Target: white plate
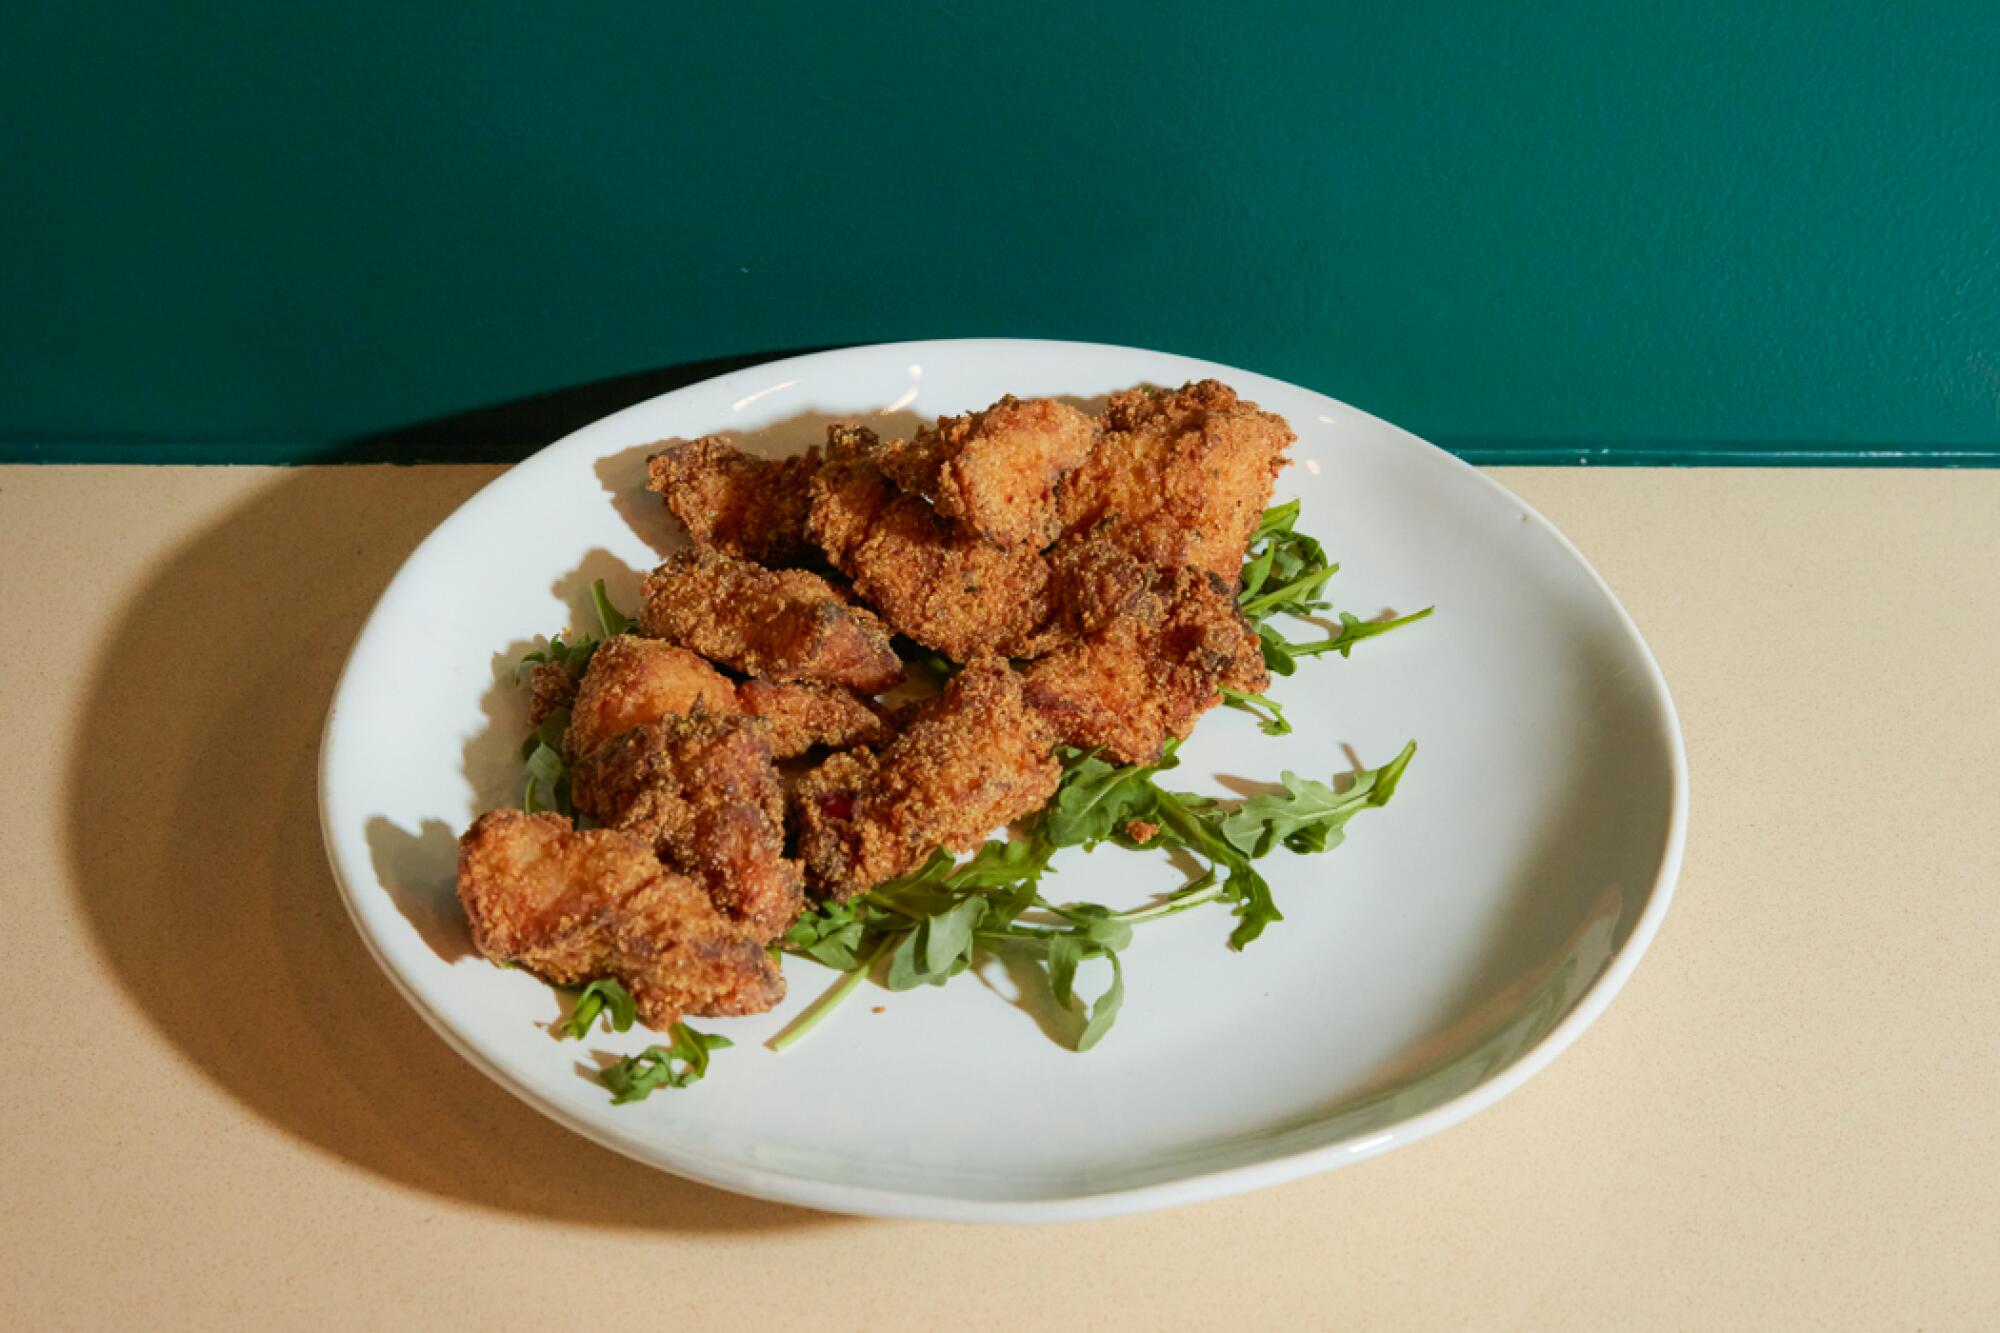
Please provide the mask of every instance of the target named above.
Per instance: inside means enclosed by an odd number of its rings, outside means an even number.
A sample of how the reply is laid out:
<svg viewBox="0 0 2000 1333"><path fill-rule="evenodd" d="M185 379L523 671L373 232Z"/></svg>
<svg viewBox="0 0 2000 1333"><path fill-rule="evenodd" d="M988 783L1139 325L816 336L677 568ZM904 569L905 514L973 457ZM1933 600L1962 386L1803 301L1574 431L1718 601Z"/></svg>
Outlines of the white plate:
<svg viewBox="0 0 2000 1333"><path fill-rule="evenodd" d="M1227 1194L1352 1162L1464 1120L1541 1069L1605 1008L1659 927L1681 859L1687 799L1684 748L1665 682L1629 617L1573 547L1524 503L1478 472L1401 430L1312 392L1243 371L1162 353L1087 344L984 340L883 345L823 353L742 370L635 406L578 431L501 476L431 534L392 581L352 651L327 720L319 787L327 848L355 923L390 977L448 1042L504 1086L561 1123L638 1160L730 1190L843 1212L986 1220L1036 1220L1110 1214ZM507 669L538 634L592 623L586 589L596 576L630 609L640 574L677 538L655 499L640 490L649 443L722 431L782 453L816 440L830 417L957 413L1012 393L1092 398L1143 382L1173 385L1211 375L1288 418L1300 436L1276 497L1303 497L1304 523L1344 566L1330 588L1337 605L1365 616L1436 604L1436 616L1273 684L1298 732L1268 739L1245 714L1218 710L1202 720L1173 785L1223 795L1288 768L1321 778L1386 761L1411 736L1421 749L1392 805L1355 819L1345 846L1320 857L1277 853L1264 864L1285 918L1241 955L1224 947L1231 920L1220 907L1145 925L1127 957L1128 998L1116 1029L1090 1054L1074 1054L1041 1030L1049 1015L999 972L895 996L872 986L782 1057L761 1046L835 977L810 963L787 961L792 996L774 1015L699 1024L734 1038L701 1085L617 1108L590 1074L592 1054L642 1050L645 1031L560 1043L546 1030L561 1006L548 986L469 956L453 892L454 838L480 810L518 800L525 703ZM1177 879L1159 858L1107 848L1058 860L1055 896L1130 904Z"/></svg>

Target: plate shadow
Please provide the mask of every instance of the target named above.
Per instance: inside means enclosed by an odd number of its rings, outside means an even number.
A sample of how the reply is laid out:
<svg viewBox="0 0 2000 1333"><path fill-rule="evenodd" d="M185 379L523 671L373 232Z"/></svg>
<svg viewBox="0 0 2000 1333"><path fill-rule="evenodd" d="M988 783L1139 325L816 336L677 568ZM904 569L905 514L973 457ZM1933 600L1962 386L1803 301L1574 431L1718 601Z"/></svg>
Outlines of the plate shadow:
<svg viewBox="0 0 2000 1333"><path fill-rule="evenodd" d="M316 769L322 721L345 654L375 599L413 545L496 472L491 467L313 469L284 473L164 560L94 652L81 731L64 770L65 842L79 908L108 967L163 1037L220 1088L283 1133L401 1188L480 1208L610 1229L727 1233L843 1224L846 1220L726 1194L631 1162L554 1124L489 1081L434 1036L379 971L340 903L320 838ZM465 948L463 930L445 899L454 831L442 825L371 831L376 864L430 893L432 947Z"/></svg>

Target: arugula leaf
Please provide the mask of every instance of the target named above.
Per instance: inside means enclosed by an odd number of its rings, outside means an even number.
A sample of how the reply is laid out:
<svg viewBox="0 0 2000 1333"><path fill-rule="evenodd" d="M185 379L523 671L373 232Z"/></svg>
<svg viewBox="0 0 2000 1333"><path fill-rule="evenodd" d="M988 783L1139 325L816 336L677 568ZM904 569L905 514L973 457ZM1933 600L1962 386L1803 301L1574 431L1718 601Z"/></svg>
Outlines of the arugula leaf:
<svg viewBox="0 0 2000 1333"><path fill-rule="evenodd" d="M1042 836L1055 848L1089 844L1110 839L1116 829L1146 812L1152 800L1152 776L1177 766L1176 743L1170 742L1159 759L1150 764L1116 767L1088 752L1075 752L1042 824Z"/></svg>
<svg viewBox="0 0 2000 1333"><path fill-rule="evenodd" d="M514 673L517 680L526 669L537 664L551 663L561 666L573 679L582 677L601 641L588 635L580 635L569 642L559 633L550 638L546 646L524 654L516 664ZM611 603L605 590L605 581L600 579L593 582L591 592L594 607L605 639L629 632L637 621L624 615Z"/></svg>
<svg viewBox="0 0 2000 1333"><path fill-rule="evenodd" d="M1358 773L1347 791L1338 793L1329 785L1301 777L1288 770L1281 775L1285 793L1254 796L1220 822L1221 831L1226 840L1246 857L1261 857L1280 844L1295 852L1321 852L1340 844L1346 822L1358 811L1386 804L1402 774L1414 756L1416 745L1412 741L1387 766Z"/></svg>
<svg viewBox="0 0 2000 1333"><path fill-rule="evenodd" d="M622 1032L630 1029L636 1017L635 1001L624 986L614 979L605 978L591 981L580 995L569 1017L559 1026L559 1036L580 1039L587 1035L598 1015L608 1007L610 1011L607 1021L611 1031Z"/></svg>
<svg viewBox="0 0 2000 1333"><path fill-rule="evenodd" d="M522 807L531 814L543 809L552 809L566 816L574 816L569 794L568 770L561 748L570 720L569 709L559 708L552 711L524 742L521 750L527 771Z"/></svg>
<svg viewBox="0 0 2000 1333"><path fill-rule="evenodd" d="M920 925L904 934L889 955L889 964L884 976L884 983L891 991L906 991L922 985L942 985L965 970L970 964L970 946L962 953L939 955L945 959L936 969L927 965L931 927L939 918L928 918Z"/></svg>
<svg viewBox="0 0 2000 1333"><path fill-rule="evenodd" d="M827 903L797 918L780 942L785 951L801 954L836 970L849 971L861 961L866 926L858 917L858 905L852 901L844 903Z"/></svg>
<svg viewBox="0 0 2000 1333"><path fill-rule="evenodd" d="M593 580L590 591L593 603L604 637L609 638L627 633L636 622L633 618L625 616L609 600L604 579Z"/></svg>
<svg viewBox="0 0 2000 1333"><path fill-rule="evenodd" d="M1296 497L1288 502L1265 509L1261 515L1259 524L1252 534L1251 543L1253 547L1274 535L1291 532L1301 512L1302 502Z"/></svg>
<svg viewBox="0 0 2000 1333"><path fill-rule="evenodd" d="M1265 664L1273 674L1287 677L1295 674L1297 667L1290 644L1277 629L1267 623L1259 623L1256 628Z"/></svg>
<svg viewBox="0 0 2000 1333"><path fill-rule="evenodd" d="M1076 970L1084 956L1084 946L1078 937L1068 934L1060 934L1051 938L1046 947L1046 961L1050 986L1055 997L1065 1008L1073 1008L1073 987Z"/></svg>
<svg viewBox="0 0 2000 1333"><path fill-rule="evenodd" d="M1157 806L1169 825L1179 833L1189 848L1227 870L1220 896L1234 904L1233 912L1240 920L1227 941L1232 949L1240 951L1257 938L1269 924L1283 920L1266 881L1250 866L1249 859L1224 837L1218 826L1222 817L1212 800L1162 791Z"/></svg>
<svg viewBox="0 0 2000 1333"><path fill-rule="evenodd" d="M1290 734L1293 729L1285 717L1281 706L1264 694L1246 694L1221 686L1220 691L1225 705L1258 716L1260 730L1267 735L1278 736Z"/></svg>
<svg viewBox="0 0 2000 1333"><path fill-rule="evenodd" d="M1255 623L1278 611L1300 614L1323 606L1315 594L1339 567L1328 562L1320 542L1294 529L1301 507L1296 499L1265 510L1251 540L1242 572L1238 603L1245 617Z"/></svg>
<svg viewBox="0 0 2000 1333"><path fill-rule="evenodd" d="M1323 584L1339 571L1339 564L1322 564L1239 603L1243 615L1253 620L1262 619L1278 609L1309 609L1315 604L1313 596Z"/></svg>
<svg viewBox="0 0 2000 1333"><path fill-rule="evenodd" d="M1321 641L1292 642L1267 622L1275 614L1302 616L1329 608L1318 594L1340 566L1327 562L1321 543L1295 530L1300 505L1296 499L1264 511L1243 566L1238 607L1256 629L1266 667L1277 676L1294 675L1298 658L1336 651L1347 658L1356 642L1420 620L1431 613L1431 608L1386 622L1365 622L1347 611L1339 613L1340 631ZM1268 734L1286 734L1272 728L1282 721L1265 726ZM1226 700L1233 706L1243 706L1234 699Z"/></svg>
<svg viewBox="0 0 2000 1333"><path fill-rule="evenodd" d="M1224 882L1224 896L1235 903L1231 913L1240 919L1228 938L1229 948L1239 952L1261 935L1267 926L1283 920L1267 881L1245 861L1227 862L1229 873Z"/></svg>
<svg viewBox="0 0 2000 1333"><path fill-rule="evenodd" d="M1110 1029L1124 1001L1125 986L1121 963L1116 952L1107 952L1103 954L1112 967L1112 982L1108 989L1091 1007L1086 1024L1074 1047L1080 1053L1092 1049Z"/></svg>
<svg viewBox="0 0 2000 1333"><path fill-rule="evenodd" d="M923 967L930 975L951 974L961 961L969 962L975 931L985 917L988 903L980 897L968 897L946 911L930 917L920 933L922 938L921 954Z"/></svg>
<svg viewBox="0 0 2000 1333"><path fill-rule="evenodd" d="M598 645L596 640L584 635L573 643L567 643L560 634L550 639L546 647L528 652L517 662L515 669L516 680L530 666L542 663L554 663L561 666L572 677L579 678L583 675Z"/></svg>
<svg viewBox="0 0 2000 1333"><path fill-rule="evenodd" d="M678 1021L670 1030L672 1041L669 1046L652 1045L638 1055L625 1057L600 1071L599 1079L613 1094L612 1103L619 1104L643 1100L662 1087L685 1089L705 1076L711 1051L731 1048L734 1043L725 1037L699 1032Z"/></svg>
<svg viewBox="0 0 2000 1333"><path fill-rule="evenodd" d="M1056 848L1043 837L1030 837L1016 840L998 838L987 841L972 858L954 868L947 877L953 888L970 889L1000 888L1037 878L1044 872Z"/></svg>
<svg viewBox="0 0 2000 1333"><path fill-rule="evenodd" d="M1115 950L1086 946L1074 935L1059 935L1049 941L1046 952L1049 982L1053 995L1065 1009L1075 1010L1080 1007L1074 989L1076 973L1080 964L1087 959L1101 957L1111 963L1112 981L1105 993L1086 1009L1086 1021L1073 1048L1080 1053L1092 1049L1110 1029L1123 1002L1125 990L1121 963Z"/></svg>

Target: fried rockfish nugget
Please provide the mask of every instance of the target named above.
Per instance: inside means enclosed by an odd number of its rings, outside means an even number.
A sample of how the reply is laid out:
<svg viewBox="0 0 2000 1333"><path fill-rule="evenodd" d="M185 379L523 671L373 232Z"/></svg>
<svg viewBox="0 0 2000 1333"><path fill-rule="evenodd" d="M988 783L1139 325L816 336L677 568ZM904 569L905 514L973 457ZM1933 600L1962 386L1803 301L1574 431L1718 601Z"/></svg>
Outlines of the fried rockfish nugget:
<svg viewBox="0 0 2000 1333"><path fill-rule="evenodd" d="M784 796L761 725L741 717L697 712L668 718L627 731L580 760L572 770L572 797L578 809L603 823L649 841L663 862L695 878L726 917L742 923L760 941L775 939L791 924L803 906L800 867L784 855Z"/></svg>
<svg viewBox="0 0 2000 1333"><path fill-rule="evenodd" d="M714 713L733 713L739 710L734 685L698 655L663 641L622 634L599 644L575 694L565 745L571 760L586 756L611 739L638 726L701 708Z"/></svg>
<svg viewBox="0 0 2000 1333"><path fill-rule="evenodd" d="M660 494L671 512L684 524L697 545L773 567L793 564L810 550L803 533L811 479L821 463L817 447L787 459L763 459L743 453L721 436L670 444L648 459L648 489Z"/></svg>
<svg viewBox="0 0 2000 1333"><path fill-rule="evenodd" d="M1109 538L1162 570L1195 564L1233 583L1239 579L1243 557L1294 434L1281 417L1261 411L1218 382L1207 379L1176 391L1136 390L1114 396L1102 416L1103 438L1091 456L1064 479L1058 499L1064 531L1072 538L1094 533Z"/></svg>
<svg viewBox="0 0 2000 1333"><path fill-rule="evenodd" d="M1269 683L1258 638L1237 608L1230 584L1206 570L1184 567L1161 579L1114 617L1100 620L1082 638L1031 663L1025 670L1025 698L1068 745L1099 748L1106 757L1122 763L1143 763L1156 759L1167 737L1186 737L1200 715L1220 702L1223 686L1244 693L1258 693Z"/></svg>
<svg viewBox="0 0 2000 1333"><path fill-rule="evenodd" d="M1082 412L1049 399L1019 400L1009 396L983 411L938 419L935 425L919 431L913 440L883 446L876 457L881 467L901 488L931 500L936 512L991 543L1005 547L1046 548L1061 531L1056 502L1056 483L1090 454L1098 440L1098 425Z"/></svg>
<svg viewBox="0 0 2000 1333"><path fill-rule="evenodd" d="M791 758L815 747L843 748L884 743L892 736L887 722L863 698L839 686L805 682L783 683L752 679L737 686L737 701L744 715L761 720L775 758Z"/></svg>
<svg viewBox="0 0 2000 1333"><path fill-rule="evenodd" d="M918 710L908 729L875 757L863 750L834 756L800 783L794 793L800 852L815 884L834 899L846 899L917 866L936 848L970 849L995 829L1040 807L1057 788L1062 769L1051 753L1052 731L1024 705L1020 677L1000 658L988 656L970 664L953 678L942 696Z"/></svg>
<svg viewBox="0 0 2000 1333"><path fill-rule="evenodd" d="M818 680L872 693L888 688L902 680L903 670L881 621L870 610L847 604L823 578L802 570L769 570L749 562L701 550L680 552L645 578L639 622L643 634L672 641L749 675L781 681Z"/></svg>
<svg viewBox="0 0 2000 1333"><path fill-rule="evenodd" d="M560 816L503 809L482 815L461 839L457 889L477 948L492 961L520 964L558 985L614 976L633 995L640 1019L653 1028L666 1028L685 1015L732 1016L768 1011L783 998L785 987L777 965L747 930L723 918L700 888L664 867L643 840L611 829L577 832Z"/></svg>
<svg viewBox="0 0 2000 1333"><path fill-rule="evenodd" d="M984 652L1019 653L1047 618L1047 564L1033 547L1002 548L954 528L917 495L900 492L868 456L872 435L858 430L830 437L829 460L814 481L807 533L894 630L955 660L966 661Z"/></svg>

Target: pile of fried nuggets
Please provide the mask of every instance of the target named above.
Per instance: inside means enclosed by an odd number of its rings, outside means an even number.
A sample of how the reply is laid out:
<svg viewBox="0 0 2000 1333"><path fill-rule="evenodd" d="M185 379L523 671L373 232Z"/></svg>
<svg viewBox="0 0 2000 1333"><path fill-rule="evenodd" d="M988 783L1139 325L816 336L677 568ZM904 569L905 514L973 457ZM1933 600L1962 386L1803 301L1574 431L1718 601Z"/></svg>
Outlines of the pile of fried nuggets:
<svg viewBox="0 0 2000 1333"><path fill-rule="evenodd" d="M601 643L580 682L551 662L534 676L534 720L571 708L565 744L574 807L601 827L578 831L562 816L496 809L462 837L457 888L480 952L564 984L614 976L633 994L642 1022L662 1029L685 1015L727 1016L766 1011L784 996L784 980L769 949L812 899L843 901L920 865L939 847L962 851L1047 803L1062 776L1055 746L1091 747L1115 762L1148 762L1231 689L1254 694L1268 682L1258 639L1235 605L1242 561L1293 435L1286 423L1211 380L1170 391L1142 389L1115 396L1096 419L1057 401L1010 399L888 442L861 426L831 427L825 449L775 461L745 455L719 436L668 446L649 460L650 482L694 540L645 579L638 631ZM939 695L891 708L874 697L905 682L894 634L963 664Z"/></svg>

